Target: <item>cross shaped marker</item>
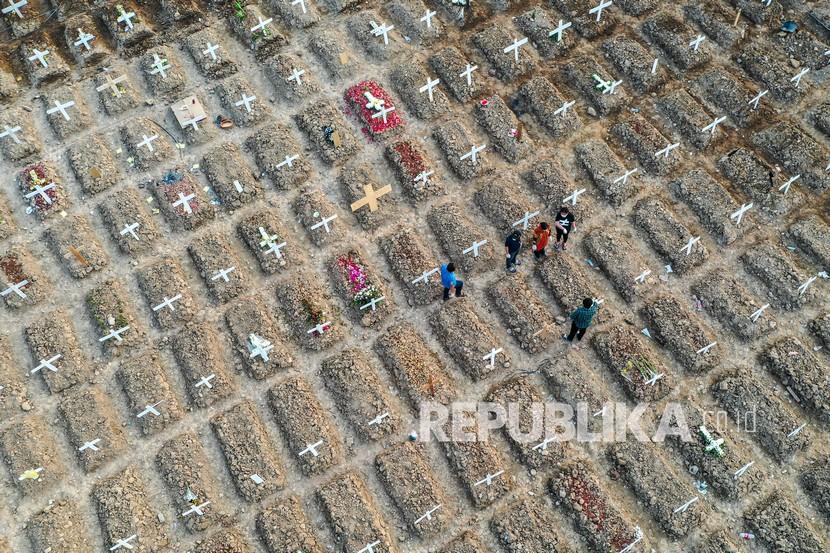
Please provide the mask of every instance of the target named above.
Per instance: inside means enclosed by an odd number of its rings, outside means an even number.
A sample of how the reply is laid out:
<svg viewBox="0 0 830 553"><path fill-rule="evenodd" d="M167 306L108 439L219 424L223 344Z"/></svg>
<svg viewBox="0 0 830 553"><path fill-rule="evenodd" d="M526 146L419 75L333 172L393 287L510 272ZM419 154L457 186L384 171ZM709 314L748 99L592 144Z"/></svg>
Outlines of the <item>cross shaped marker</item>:
<svg viewBox="0 0 830 553"><path fill-rule="evenodd" d="M108 551L115 551L123 547L128 550L133 550L134 546L129 543L136 539L138 535L134 534L124 539L119 539Z"/></svg>
<svg viewBox="0 0 830 553"><path fill-rule="evenodd" d="M83 45L87 51L91 51L90 42L96 38L94 35L87 33L78 27L78 39L72 44L76 47Z"/></svg>
<svg viewBox="0 0 830 553"><path fill-rule="evenodd" d="M382 105L377 113L372 115L372 119L382 118L385 125L387 121L387 115L395 110L395 106L388 106Z"/></svg>
<svg viewBox="0 0 830 553"><path fill-rule="evenodd" d="M106 335L100 338L99 337L99 342L105 342L113 338L115 338L118 343L122 342L121 334L125 333L130 328L128 324L125 326L118 329L113 329Z"/></svg>
<svg viewBox="0 0 830 553"><path fill-rule="evenodd" d="M331 324L331 320L317 325L311 329L307 331L307 334L313 334L315 333L319 335L323 335L326 330L328 329Z"/></svg>
<svg viewBox="0 0 830 553"><path fill-rule="evenodd" d="M736 211L730 215L730 218L736 220L736 226L739 226L745 213L754 206L752 202L748 204L744 204Z"/></svg>
<svg viewBox="0 0 830 553"><path fill-rule="evenodd" d="M768 94L769 90L763 90L765 91L760 92L752 99L748 102L749 104L753 105L753 110L757 110L761 98Z"/></svg>
<svg viewBox="0 0 830 553"><path fill-rule="evenodd" d="M374 548L378 546L381 542L380 541L376 541L366 545L366 547L365 547L356 553L375 553L375 552Z"/></svg>
<svg viewBox="0 0 830 553"><path fill-rule="evenodd" d="M551 438L545 437L542 442L533 446L531 450L538 451L546 451L549 444L556 441L556 438Z"/></svg>
<svg viewBox="0 0 830 553"><path fill-rule="evenodd" d="M305 74L305 70L303 69L298 70L297 68L293 68L292 73L286 80L288 82L292 81L296 81L298 86L302 84L301 76Z"/></svg>
<svg viewBox="0 0 830 553"><path fill-rule="evenodd" d="M215 374L211 374L201 378L198 382L197 381L193 387L198 388L203 386L209 389L213 388L211 381L216 378Z"/></svg>
<svg viewBox="0 0 830 553"><path fill-rule="evenodd" d="M811 276L809 279L799 286L798 290L799 296L803 295L807 290L812 283L817 279L817 276Z"/></svg>
<svg viewBox="0 0 830 553"><path fill-rule="evenodd" d="M293 162L299 158L299 156L297 155L293 155L289 156L286 156L283 161L279 162L276 166L276 169L279 169L286 165L290 168L293 167Z"/></svg>
<svg viewBox="0 0 830 553"><path fill-rule="evenodd" d="M706 38L704 35L698 34L696 38L689 43L689 47L693 49L696 53L699 49L700 45Z"/></svg>
<svg viewBox="0 0 830 553"><path fill-rule="evenodd" d="M324 442L323 440L319 440L319 441L313 444L309 444L304 450L300 451L298 455L301 457L308 453L312 453L313 457L318 457L319 453L317 452L317 448L321 446Z"/></svg>
<svg viewBox="0 0 830 553"><path fill-rule="evenodd" d="M439 271L438 267L425 271L422 275L418 277L411 281L411 284L414 285L421 281L426 285L430 276L435 273Z"/></svg>
<svg viewBox="0 0 830 553"><path fill-rule="evenodd" d="M256 100L256 96L248 96L243 92L241 99L233 104L237 107L240 107L244 105L245 109L249 114L251 111L251 103Z"/></svg>
<svg viewBox="0 0 830 553"><path fill-rule="evenodd" d="M424 520L432 520L432 514L438 510L442 506L439 504L429 510L422 516L415 520L414 525L417 525Z"/></svg>
<svg viewBox="0 0 830 553"><path fill-rule="evenodd" d="M0 134L0 138L4 138L9 137L17 144L21 143L20 139L16 135L22 130L20 126L13 127L9 127L5 125L3 127L4 131Z"/></svg>
<svg viewBox="0 0 830 553"><path fill-rule="evenodd" d="M151 64L152 70L148 72L152 75L159 74L161 75L162 79L166 79L166 71L170 69L170 64L166 58L161 58L158 54L154 53L153 56L153 63Z"/></svg>
<svg viewBox="0 0 830 553"><path fill-rule="evenodd" d="M133 27L132 19L136 17L136 14L133 12L126 12L121 6L117 6L120 14L116 21L119 23L124 23L127 30L132 30L134 26Z"/></svg>
<svg viewBox="0 0 830 553"><path fill-rule="evenodd" d="M204 508L210 504L210 501L207 501L199 505L194 505L188 510L182 513L182 517L186 517L194 513L198 516L204 516Z"/></svg>
<svg viewBox="0 0 830 553"><path fill-rule="evenodd" d="M705 132L709 131L712 136L714 136L716 130L719 124L726 120L726 116L716 117L710 124L703 128L701 132Z"/></svg>
<svg viewBox="0 0 830 553"><path fill-rule="evenodd" d="M750 467L754 465L754 461L751 461L736 471L733 476L735 480L744 474L745 474Z"/></svg>
<svg viewBox="0 0 830 553"><path fill-rule="evenodd" d="M373 419L369 421L368 421L367 425L370 426L379 425L385 418L389 417L389 412L385 412L380 414Z"/></svg>
<svg viewBox="0 0 830 553"><path fill-rule="evenodd" d="M497 472L492 474L488 473L483 479L479 481L474 483L474 487L484 484L489 487L493 484L494 479L504 473L504 470L500 470Z"/></svg>
<svg viewBox="0 0 830 553"><path fill-rule="evenodd" d="M98 451L101 449L96 445L101 441L100 437L89 442L84 443L81 447L77 448L80 453L88 449L94 451Z"/></svg>
<svg viewBox="0 0 830 553"><path fill-rule="evenodd" d="M371 34L375 36L383 36L384 44L387 45L389 44L388 35L389 32L394 29L394 25L389 26L385 23L379 26L374 21L370 21L371 29L372 27Z"/></svg>
<svg viewBox="0 0 830 553"><path fill-rule="evenodd" d="M657 382L665 376L663 373L659 373L655 374L643 384L647 385L651 385L653 387L655 386Z"/></svg>
<svg viewBox="0 0 830 553"><path fill-rule="evenodd" d="M24 195L24 198L31 199L36 196L40 196L49 206L53 203L52 199L47 193L48 190L52 190L56 189L55 183L50 183L43 187L39 185L35 185L32 187L32 191Z"/></svg>
<svg viewBox="0 0 830 553"><path fill-rule="evenodd" d="M789 190L791 185L801 177L801 175L800 174L795 176L790 178L790 179L780 186L778 190L783 192L786 195Z"/></svg>
<svg viewBox="0 0 830 553"><path fill-rule="evenodd" d="M472 75L473 71L477 70L479 66L467 63L464 71L459 74L459 77L466 77L467 85L471 87L472 85Z"/></svg>
<svg viewBox="0 0 830 553"><path fill-rule="evenodd" d="M206 44L206 49L202 51L202 55L209 55L213 61L216 61L217 59L216 51L218 50L219 46L208 41Z"/></svg>
<svg viewBox="0 0 830 553"><path fill-rule="evenodd" d="M258 24L251 28L250 31L252 33L256 33L262 30L265 34L267 31L266 27L273 22L273 18L268 18L263 21L262 17L258 16Z"/></svg>
<svg viewBox="0 0 830 553"><path fill-rule="evenodd" d="M514 227L521 225L523 230L527 230L529 226L530 219L531 219L539 215L540 213L538 210L533 212L525 212L522 218L512 224L511 226Z"/></svg>
<svg viewBox="0 0 830 553"><path fill-rule="evenodd" d="M475 164L477 163L478 153L484 151L487 145L485 144L479 146L473 145L470 151L460 156L460 160L462 161L470 157L472 163Z"/></svg>
<svg viewBox="0 0 830 553"><path fill-rule="evenodd" d="M700 499L696 496L679 507L674 510L673 514L684 512L693 504Z"/></svg>
<svg viewBox="0 0 830 553"><path fill-rule="evenodd" d="M528 42L528 38L526 37L520 39L514 39L512 44L508 46L503 49L503 53L507 54L512 51L514 55L514 60L517 64L519 60L519 49Z"/></svg>
<svg viewBox="0 0 830 553"><path fill-rule="evenodd" d="M622 182L623 185L627 184L628 177L632 175L638 171L638 168L634 168L634 169L625 171L625 174L620 177L616 178L613 182L613 184L617 184L618 182Z"/></svg>
<svg viewBox="0 0 830 553"><path fill-rule="evenodd" d="M705 354L709 352L717 343L717 341L714 341L703 347L699 349L696 353L699 354Z"/></svg>
<svg viewBox="0 0 830 553"><path fill-rule="evenodd" d="M148 137L147 135L143 134L142 137L142 141L136 144L136 148L146 147L151 153L154 152L154 148L152 142L159 138L159 134L154 134Z"/></svg>
<svg viewBox="0 0 830 553"><path fill-rule="evenodd" d="M177 207L181 206L183 211L187 214L192 214L193 212L189 202L195 198L195 192L188 195L186 195L180 191L178 194L178 199L171 205L174 209Z"/></svg>
<svg viewBox="0 0 830 553"><path fill-rule="evenodd" d="M474 258L479 256L479 249L484 245L488 243L487 239L480 241L474 241L472 245L468 248L461 252L465 255L471 253L473 253Z"/></svg>
<svg viewBox="0 0 830 553"><path fill-rule="evenodd" d="M34 62L37 60L44 68L48 68L48 64L46 60L46 56L50 53L49 49L42 51L36 48L33 48L33 54L28 59L29 61Z"/></svg>
<svg viewBox="0 0 830 553"><path fill-rule="evenodd" d="M646 277L650 274L651 274L651 270L645 270L645 271L636 277L634 278L635 282L637 282L641 284L645 282Z"/></svg>
<svg viewBox="0 0 830 553"><path fill-rule="evenodd" d="M28 0L19 0L17 3L13 0L9 0L9 5L3 8L0 11L4 15L15 13L22 20L23 16L20 9L28 4Z"/></svg>
<svg viewBox="0 0 830 553"><path fill-rule="evenodd" d="M809 67L805 67L798 73L793 77L790 80L790 82L795 82L795 85L797 89L800 85L800 84L802 77L806 75L810 70L810 68Z"/></svg>
<svg viewBox="0 0 830 553"><path fill-rule="evenodd" d="M96 87L96 92L102 92L108 88L112 90L113 96L119 97L123 94L120 89L117 85L122 82L126 81L126 75L122 75L114 79L111 78L109 74L105 74L106 82L100 86Z"/></svg>
<svg viewBox="0 0 830 553"><path fill-rule="evenodd" d="M433 103L433 89L439 84L440 80L436 79L433 80L428 78L426 84L418 89L420 93L428 92L429 101Z"/></svg>
<svg viewBox="0 0 830 553"><path fill-rule="evenodd" d="M566 197L563 201L567 203L567 202L571 201L572 205L576 205L579 195L583 194L586 190L584 187L583 189L575 190L570 196Z"/></svg>
<svg viewBox="0 0 830 553"><path fill-rule="evenodd" d="M572 26L572 22L565 23L561 18L557 27L549 32L547 36L551 37L556 34L557 38L557 42L561 42L563 38L564 31Z"/></svg>
<svg viewBox="0 0 830 553"><path fill-rule="evenodd" d="M691 254L692 249L694 245L695 244L700 241L698 240L702 237L699 236L690 238L686 245L679 250L680 251L685 251L687 256Z"/></svg>
<svg viewBox="0 0 830 553"><path fill-rule="evenodd" d="M428 184L428 180L430 176L434 174L434 171L423 171L417 175L412 181L416 183L420 181L423 181L422 187L424 187Z"/></svg>
<svg viewBox="0 0 830 553"><path fill-rule="evenodd" d="M588 11L589 15L597 14L596 22L599 23L601 19L602 13L604 9L612 5L612 0L601 0L599 4Z"/></svg>
<svg viewBox="0 0 830 553"><path fill-rule="evenodd" d="M273 242L269 244L269 248L262 253L265 255L272 253L279 259L284 258L280 250L286 246L286 242L278 243Z"/></svg>
<svg viewBox="0 0 830 553"><path fill-rule="evenodd" d="M307 9L304 0L293 0L291 3L292 6L300 5L301 9L304 14L307 13Z"/></svg>
<svg viewBox="0 0 830 553"><path fill-rule="evenodd" d="M25 279L15 284L8 284L8 288L0 292L0 297L4 297L8 296L13 293L23 299L27 298L26 294L21 290L24 286L28 285L29 281Z"/></svg>
<svg viewBox="0 0 830 553"><path fill-rule="evenodd" d="M144 410L137 414L137 418L141 419L142 418L149 414L151 414L157 417L161 415L156 408L163 400L155 403L151 405L145 405Z"/></svg>
<svg viewBox="0 0 830 553"><path fill-rule="evenodd" d="M770 304L764 304L763 306L751 314L749 318L753 322L757 322L757 321L766 309L770 307Z"/></svg>
<svg viewBox="0 0 830 553"><path fill-rule="evenodd" d="M261 357L263 361L268 362L269 360L269 353L274 347L270 341L255 334L251 334L249 337L250 344L249 348L251 351L250 358L253 359L257 357Z"/></svg>
<svg viewBox="0 0 830 553"><path fill-rule="evenodd" d="M177 294L173 297L169 298L165 296L162 302L151 309L155 312L157 312L165 307L170 309L170 311L175 311L173 304L182 298L182 294Z"/></svg>
<svg viewBox="0 0 830 553"><path fill-rule="evenodd" d="M489 353L482 358L482 360L487 361L490 368L494 368L495 364L496 355L503 352L503 348L492 348Z"/></svg>
<svg viewBox="0 0 830 553"><path fill-rule="evenodd" d="M221 279L226 283L230 281L229 274L234 271L235 271L235 267L231 267L220 270L215 274L211 277L211 281L215 281Z"/></svg>
<svg viewBox="0 0 830 553"><path fill-rule="evenodd" d="M55 102L55 107L51 108L46 111L47 115L51 115L58 112L62 115L65 120L69 121L70 117L65 109L67 108L75 106L75 102L71 100L63 104L59 103L61 102L57 100Z"/></svg>
<svg viewBox="0 0 830 553"><path fill-rule="evenodd" d="M336 214L326 218L322 218L321 221L311 226L309 230L315 230L321 227L325 229L326 233L329 233L330 231L329 223L333 221L337 218ZM320 216L319 213L315 213L315 216Z"/></svg>
<svg viewBox="0 0 830 553"><path fill-rule="evenodd" d="M668 144L664 149L657 151L654 157L659 157L662 155L664 159L668 157L669 153L680 146L680 143Z"/></svg>
<svg viewBox="0 0 830 553"><path fill-rule="evenodd" d="M432 11L427 8L424 15L420 19L421 22L425 22L427 28L431 28L432 27L431 22L432 17L436 15L437 12L433 11Z"/></svg>
<svg viewBox="0 0 830 553"><path fill-rule="evenodd" d="M563 119L565 117L568 110L575 104L575 100L567 101L563 102L562 106L555 110L553 115L562 115Z"/></svg>
<svg viewBox="0 0 830 553"><path fill-rule="evenodd" d="M365 197L352 203L351 206L352 213L365 206L369 207L370 213L378 210L378 199L392 191L391 185L387 185L375 191L371 184L366 184L364 188Z"/></svg>
<svg viewBox="0 0 830 553"><path fill-rule="evenodd" d="M372 311L376 311L376 304L384 300L386 296L380 296L376 298L373 298L367 303L359 307L360 312L361 311L368 308Z"/></svg>
<svg viewBox="0 0 830 553"><path fill-rule="evenodd" d="M795 436L801 432L807 425L807 423L804 423L798 427L791 432L787 435L787 438L791 438Z"/></svg>
<svg viewBox="0 0 830 553"><path fill-rule="evenodd" d="M57 354L47 360L41 359L38 366L31 370L29 374L33 374L40 371L44 368L52 372L58 372L58 369L53 363L62 358L62 354Z"/></svg>
<svg viewBox="0 0 830 553"><path fill-rule="evenodd" d="M199 114L190 119L183 122L182 125L182 129L189 125L193 127L194 132L199 130L198 123L206 119L208 117L203 114Z"/></svg>

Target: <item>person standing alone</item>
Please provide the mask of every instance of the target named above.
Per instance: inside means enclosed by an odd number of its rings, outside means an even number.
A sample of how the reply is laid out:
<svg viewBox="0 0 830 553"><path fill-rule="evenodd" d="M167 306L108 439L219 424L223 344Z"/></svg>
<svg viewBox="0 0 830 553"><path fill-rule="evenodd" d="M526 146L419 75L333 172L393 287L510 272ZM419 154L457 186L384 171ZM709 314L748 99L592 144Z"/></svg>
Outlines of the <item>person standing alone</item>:
<svg viewBox="0 0 830 553"><path fill-rule="evenodd" d="M569 342L573 342L575 336L577 341L581 341L600 305L591 298L585 298L582 303L582 306L573 311L569 317L572 322L570 331L568 335L563 337Z"/></svg>
<svg viewBox="0 0 830 553"><path fill-rule="evenodd" d="M455 273L455 267L453 263L449 263L441 265L441 279L443 287L443 300L446 301L450 299L450 293L451 289L455 288L455 297L463 297L462 291L463 287L463 281L457 279Z"/></svg>
<svg viewBox="0 0 830 553"><path fill-rule="evenodd" d="M506 263L506 270L512 273L516 273L516 266L521 264L517 257L521 248L521 232L515 229L506 239L505 243Z"/></svg>
<svg viewBox="0 0 830 553"><path fill-rule="evenodd" d="M545 257L546 255L545 249L551 236L551 231L547 222L541 222L534 231L534 237L535 241L532 247L534 254L534 256L537 260Z"/></svg>
<svg viewBox="0 0 830 553"><path fill-rule="evenodd" d="M567 248L566 244L570 234L576 227L575 218L567 206L562 206L560 209L555 222L556 234L556 241L555 245L558 249L560 246L562 250L566 250Z"/></svg>

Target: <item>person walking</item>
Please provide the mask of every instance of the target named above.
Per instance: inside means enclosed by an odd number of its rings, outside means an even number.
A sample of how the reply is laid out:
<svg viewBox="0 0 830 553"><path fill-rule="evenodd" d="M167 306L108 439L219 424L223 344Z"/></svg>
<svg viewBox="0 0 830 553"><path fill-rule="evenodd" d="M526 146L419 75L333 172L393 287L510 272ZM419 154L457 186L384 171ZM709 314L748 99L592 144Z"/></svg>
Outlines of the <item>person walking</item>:
<svg viewBox="0 0 830 553"><path fill-rule="evenodd" d="M582 306L573 311L569 317L572 322L570 331L568 335L563 335L563 338L572 343L575 336L577 341L581 341L591 323L594 316L598 310L599 306L592 298L585 298L582 303Z"/></svg>
<svg viewBox="0 0 830 553"><path fill-rule="evenodd" d="M506 271L513 273L517 272L516 266L522 264L517 258L521 248L521 231L515 229L506 239L505 243L506 263Z"/></svg>
<svg viewBox="0 0 830 553"><path fill-rule="evenodd" d="M443 287L443 300L446 301L450 299L450 293L451 289L455 288L455 297L463 297L462 288L463 290L463 281L457 279L455 272L455 267L453 263L449 263L441 265L441 279Z"/></svg>
<svg viewBox="0 0 830 553"><path fill-rule="evenodd" d="M559 211L557 218L554 224L556 229L556 239L555 246L557 249L561 247L562 250L567 250L566 244L571 233L576 227L575 218L567 206L562 206Z"/></svg>
<svg viewBox="0 0 830 553"><path fill-rule="evenodd" d="M532 247L534 254L534 256L537 260L545 257L546 255L545 249L551 236L551 231L547 222L541 222L534 231L534 237L535 241Z"/></svg>

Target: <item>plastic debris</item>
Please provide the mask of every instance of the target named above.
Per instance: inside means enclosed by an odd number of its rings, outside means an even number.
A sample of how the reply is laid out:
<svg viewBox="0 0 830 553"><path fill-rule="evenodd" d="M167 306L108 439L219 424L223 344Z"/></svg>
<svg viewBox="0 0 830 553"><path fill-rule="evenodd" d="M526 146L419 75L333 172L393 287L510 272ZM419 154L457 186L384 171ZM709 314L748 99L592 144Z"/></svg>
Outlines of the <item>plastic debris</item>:
<svg viewBox="0 0 830 553"><path fill-rule="evenodd" d="M789 20L782 23L781 31L788 33L795 33L798 29L798 25L795 21Z"/></svg>

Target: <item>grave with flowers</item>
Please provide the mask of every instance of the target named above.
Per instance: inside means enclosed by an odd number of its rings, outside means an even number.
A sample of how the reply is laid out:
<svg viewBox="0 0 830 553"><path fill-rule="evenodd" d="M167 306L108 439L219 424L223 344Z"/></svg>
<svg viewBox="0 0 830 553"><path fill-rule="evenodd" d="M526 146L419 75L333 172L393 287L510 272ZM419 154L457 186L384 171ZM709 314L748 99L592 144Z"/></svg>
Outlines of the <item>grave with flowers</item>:
<svg viewBox="0 0 830 553"><path fill-rule="evenodd" d="M29 211L35 213L43 219L61 211L70 204L64 192L63 186L59 183L56 171L43 160L25 167L18 175L18 186L29 206Z"/></svg>
<svg viewBox="0 0 830 553"><path fill-rule="evenodd" d="M397 111L390 95L376 81L363 81L347 89L345 96L345 101L355 115L364 126L363 131L372 137L394 134L394 130L403 126L404 122Z"/></svg>
<svg viewBox="0 0 830 553"><path fill-rule="evenodd" d="M347 301L352 312L362 325L366 327L371 327L383 321L392 310L391 298L383 280L378 274L365 260L365 255L353 248L332 258L329 267L335 290L342 297Z"/></svg>

